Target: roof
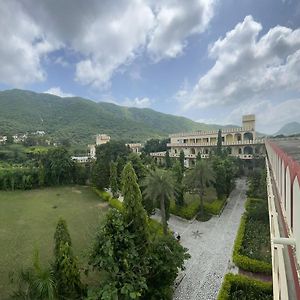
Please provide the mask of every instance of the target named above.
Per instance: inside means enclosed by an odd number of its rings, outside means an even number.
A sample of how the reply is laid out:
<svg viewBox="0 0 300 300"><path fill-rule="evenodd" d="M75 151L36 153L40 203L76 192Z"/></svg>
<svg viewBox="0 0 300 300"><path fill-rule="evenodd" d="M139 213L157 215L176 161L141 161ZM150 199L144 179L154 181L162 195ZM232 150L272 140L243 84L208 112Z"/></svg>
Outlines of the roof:
<svg viewBox="0 0 300 300"><path fill-rule="evenodd" d="M290 138L286 139L275 139L271 141L275 144L280 148L289 156L295 161L298 161L296 162L300 163L300 139L298 138Z"/></svg>

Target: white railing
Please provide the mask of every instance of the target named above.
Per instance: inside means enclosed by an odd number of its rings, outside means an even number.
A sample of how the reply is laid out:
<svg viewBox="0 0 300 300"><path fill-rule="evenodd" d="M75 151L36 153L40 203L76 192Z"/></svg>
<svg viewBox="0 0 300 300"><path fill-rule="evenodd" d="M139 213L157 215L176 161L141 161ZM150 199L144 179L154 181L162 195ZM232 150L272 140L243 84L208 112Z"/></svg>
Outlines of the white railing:
<svg viewBox="0 0 300 300"><path fill-rule="evenodd" d="M218 134L218 130L212 130L208 131L202 131L188 132L184 132L180 133L170 134L169 137L175 137L192 136L207 135L216 134L216 135ZM253 132L255 128L251 127L238 127L236 128L224 129L222 130L222 134L227 133L227 134L231 134L243 132Z"/></svg>
<svg viewBox="0 0 300 300"><path fill-rule="evenodd" d="M273 293L273 300L283 300L288 299L288 287L287 283L286 270L283 253L284 244L288 243L289 244L293 243L293 239L282 239L280 236L278 215L275 204L275 198L273 192L272 184L268 160L266 157L267 181L268 202L269 214L270 233L271 243L272 265Z"/></svg>
<svg viewBox="0 0 300 300"><path fill-rule="evenodd" d="M167 147L199 147L204 146L202 147L209 146L217 146L217 142L213 142L209 143L205 142L201 142L199 143L169 143L168 142ZM222 142L222 146L226 146L243 145L249 145L264 144L265 140L263 139L256 139L254 140L245 140L229 142Z"/></svg>

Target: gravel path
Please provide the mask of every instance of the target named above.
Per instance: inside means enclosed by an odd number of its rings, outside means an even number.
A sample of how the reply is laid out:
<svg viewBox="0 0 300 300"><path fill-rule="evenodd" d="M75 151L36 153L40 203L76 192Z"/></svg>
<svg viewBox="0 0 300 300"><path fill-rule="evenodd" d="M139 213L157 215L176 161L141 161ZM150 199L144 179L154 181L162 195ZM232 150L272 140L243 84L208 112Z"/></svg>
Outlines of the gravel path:
<svg viewBox="0 0 300 300"><path fill-rule="evenodd" d="M207 222L199 222L195 220L191 222L172 216L169 221L169 227L181 235L181 242L184 247L188 248L191 257L186 263L185 275L175 291L173 299L178 300L196 300L200 299L207 300L211 300L216 299L223 280L224 275L227 273L232 255L232 250L241 215L244 211L244 203L246 199L246 179L239 179L236 183L236 188L230 195L228 203L220 217L214 217Z"/></svg>

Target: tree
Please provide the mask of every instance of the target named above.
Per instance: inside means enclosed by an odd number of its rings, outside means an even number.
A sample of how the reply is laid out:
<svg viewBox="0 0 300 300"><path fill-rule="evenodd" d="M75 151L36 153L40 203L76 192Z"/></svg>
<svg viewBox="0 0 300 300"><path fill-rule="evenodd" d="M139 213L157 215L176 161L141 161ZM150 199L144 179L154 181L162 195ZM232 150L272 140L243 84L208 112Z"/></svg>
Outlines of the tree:
<svg viewBox="0 0 300 300"><path fill-rule="evenodd" d="M139 183L143 178L144 178L146 174L146 170L145 166L144 166L141 158L138 154L134 153L130 153L128 156L128 161L130 161L135 172Z"/></svg>
<svg viewBox="0 0 300 300"><path fill-rule="evenodd" d="M66 149L58 147L53 149L48 150L46 154L42 156L41 163L43 166L45 173L44 175L45 183L49 185L57 184L70 183L73 179L74 163L72 160L70 155Z"/></svg>
<svg viewBox="0 0 300 300"><path fill-rule="evenodd" d="M169 151L166 151L165 160L166 164L166 168L169 169L173 166L172 165L171 159L169 155Z"/></svg>
<svg viewBox="0 0 300 300"><path fill-rule="evenodd" d="M167 149L167 143L171 142L170 141L169 137L168 139L158 140L160 139L151 139L147 141L146 141L145 145L143 149L143 153L144 152L148 154L152 152L159 152L166 151Z"/></svg>
<svg viewBox="0 0 300 300"><path fill-rule="evenodd" d="M130 162L126 164L122 173L122 193L124 198L123 203L125 214L125 221L128 223L128 231L135 234L135 243L138 248L144 249L147 243L149 233L148 230L148 221L146 212L143 207L142 202L142 197L140 189L137 182L137 177L132 166Z"/></svg>
<svg viewBox="0 0 300 300"><path fill-rule="evenodd" d="M200 160L201 162L202 156L201 158L201 154L202 153L198 152L196 158L196 165Z"/></svg>
<svg viewBox="0 0 300 300"><path fill-rule="evenodd" d="M162 221L163 231L166 236L167 232L167 218L170 201L174 196L174 180L169 171L158 169L154 170L156 171L151 171L145 179L143 184L145 188L144 193L145 198L149 201L153 201L157 204L160 203L161 217Z"/></svg>
<svg viewBox="0 0 300 300"><path fill-rule="evenodd" d="M89 259L89 264L95 269L99 271L104 275L100 287L97 288L93 299L135 299L140 298L147 288L146 281L146 275L148 272L148 266L145 264L147 252L141 254L135 243L136 239L136 234L132 232L132 227L129 231L128 223L125 219L125 215L116 209L113 209L108 212L104 225L98 230Z"/></svg>
<svg viewBox="0 0 300 300"><path fill-rule="evenodd" d="M69 233L67 227L66 221L60 218L58 222L54 236L55 243L54 252L54 261L53 268L57 291L58 297L60 299L81 299L85 293L85 289L80 279L80 274L78 266L77 258L73 255L71 245L71 238Z"/></svg>
<svg viewBox="0 0 300 300"><path fill-rule="evenodd" d="M117 168L116 163L112 162L111 161L110 168L110 188L112 193L115 198L118 196L118 189L117 172Z"/></svg>
<svg viewBox="0 0 300 300"><path fill-rule="evenodd" d="M215 181L214 185L216 190L218 199L221 199L226 193L227 188L226 187L226 171L225 167L224 160L219 157L220 156L215 156L212 161L212 164L215 175Z"/></svg>
<svg viewBox="0 0 300 300"><path fill-rule="evenodd" d="M217 156L221 156L222 154L222 132L220 128L218 131L217 145L216 152L216 154Z"/></svg>
<svg viewBox="0 0 300 300"><path fill-rule="evenodd" d="M93 183L101 189L107 188L109 187L110 169L110 165L111 161L117 161L118 165L117 168L119 171L119 161L126 161L127 156L129 155L130 151L123 142L119 141L110 141L110 142L100 145L96 147L96 161L95 165L93 169Z"/></svg>
<svg viewBox="0 0 300 300"><path fill-rule="evenodd" d="M177 206L183 206L184 204L184 187L182 183L183 176L183 172L180 164L177 160L173 165L172 169L173 177L174 175L176 185L175 190L175 202Z"/></svg>
<svg viewBox="0 0 300 300"><path fill-rule="evenodd" d="M176 278L180 269L183 270L184 268L184 260L189 259L190 255L187 253L187 249L182 247L178 241L174 239L171 235L166 235L162 236L156 236L151 245L150 253L151 253L149 265L151 266L149 274L147 276L147 287L148 285L147 293L144 298L145 299L153 300L160 299L172 299L173 293L173 285Z"/></svg>
<svg viewBox="0 0 300 300"><path fill-rule="evenodd" d="M181 150L180 153L179 159L182 170L183 172L184 170L184 165L185 155L183 150Z"/></svg>
<svg viewBox="0 0 300 300"><path fill-rule="evenodd" d="M184 179L185 184L192 193L196 193L199 194L200 198L201 215L203 216L204 214L204 207L203 198L205 193L205 189L207 185L211 183L214 179L214 174L212 169L208 161L202 160L196 164L193 169L188 170L188 171Z"/></svg>

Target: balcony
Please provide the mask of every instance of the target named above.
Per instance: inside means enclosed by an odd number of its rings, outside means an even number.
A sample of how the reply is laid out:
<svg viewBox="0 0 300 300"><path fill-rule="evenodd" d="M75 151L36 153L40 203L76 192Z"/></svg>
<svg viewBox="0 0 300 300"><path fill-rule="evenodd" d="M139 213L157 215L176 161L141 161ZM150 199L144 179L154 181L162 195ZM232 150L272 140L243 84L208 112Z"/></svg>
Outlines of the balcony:
<svg viewBox="0 0 300 300"><path fill-rule="evenodd" d="M167 147L215 147L217 146L217 142L210 143L206 143L200 142L202 143L169 143L168 142ZM222 146L226 146L245 145L251 145L264 144L264 139L258 139L254 140L245 140L229 142L222 142Z"/></svg>

